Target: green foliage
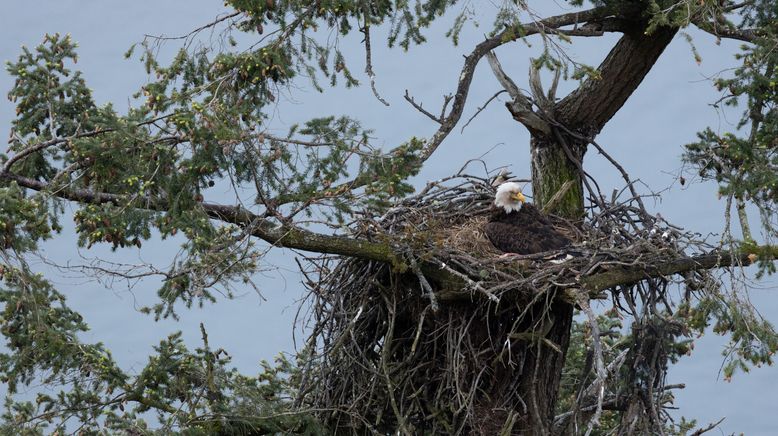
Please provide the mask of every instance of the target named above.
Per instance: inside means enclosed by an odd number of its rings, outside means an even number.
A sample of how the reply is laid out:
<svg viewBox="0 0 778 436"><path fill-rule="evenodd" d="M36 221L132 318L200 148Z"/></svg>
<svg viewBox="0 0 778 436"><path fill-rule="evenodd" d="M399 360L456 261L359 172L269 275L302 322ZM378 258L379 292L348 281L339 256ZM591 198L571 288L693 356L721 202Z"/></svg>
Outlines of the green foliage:
<svg viewBox="0 0 778 436"><path fill-rule="evenodd" d="M185 227L184 233L188 241L182 245L182 258L173 265L158 293L161 301L151 307L140 308L143 313L153 313L156 319L170 317L177 318L175 305L180 302L190 309L195 302L201 308L205 302L215 302L214 290L219 284L223 289L222 294L228 298L232 298L230 282L236 280L244 286L250 284L252 274L257 271L257 260L259 256L253 249L253 244L246 239L246 233L234 226L223 226L214 228L210 222L202 217L198 217L192 224Z"/></svg>
<svg viewBox="0 0 778 436"><path fill-rule="evenodd" d="M66 67L66 63L77 63L76 45L67 34L63 39L59 34L46 35L43 42L32 52L26 47L22 47L22 54L16 63L8 62L6 68L9 74L15 78L15 83L8 96L11 101L16 103L17 118L13 121L14 132L22 137L34 134L49 138L73 135L79 130L90 130L89 118L94 107L90 92L86 87L80 72L74 72Z"/></svg>
<svg viewBox="0 0 778 436"><path fill-rule="evenodd" d="M31 251L37 248L37 241L50 238L54 231L60 230L56 214L51 209L57 209L39 195L27 197L22 189L16 183L12 183L7 186L0 188L0 247L5 250L12 249L20 253Z"/></svg>
<svg viewBox="0 0 778 436"><path fill-rule="evenodd" d="M36 370L48 374L43 382L68 387L54 395L39 392L34 401L15 402L8 396L0 430L14 434L39 434L68 431L68 420L78 422L80 434L100 434L104 431L158 433L149 429L145 421L152 412L163 426L159 434L224 434L277 433L311 435L324 434L316 421L305 413L292 411L291 398L295 397L299 376L298 368L281 354L273 365L263 361L258 376L244 376L228 366L231 358L223 349L211 350L203 327L203 346L190 352L177 332L159 343L145 367L135 376L129 376L120 370L100 344L92 345L80 343L75 336L58 337L50 332L55 329L63 334L86 330L80 318L73 320L71 311L49 309L49 317L56 317L58 322L40 323L39 337L32 340L29 333L19 333L14 353L1 355L0 366L13 395L19 382L29 385Z"/></svg>
<svg viewBox="0 0 778 436"><path fill-rule="evenodd" d="M768 240L776 236L774 225L778 200L778 114L775 103L778 99L778 56L774 49L778 36L778 5L771 1L755 1L741 11L742 21L737 28L757 28L753 44L743 45L737 57L742 63L731 76L717 79L715 84L723 94L722 101L726 106L733 107L746 103L737 127L738 131L721 133L709 128L698 134L698 141L687 145L684 160L696 167L702 180L714 180L719 184L721 196L731 196L754 205L761 211L763 227Z"/></svg>
<svg viewBox="0 0 778 436"><path fill-rule="evenodd" d="M79 72L70 69L68 64L77 62L76 45L67 34L64 38L57 34L45 36L44 41L32 51L24 46L17 62L7 62L6 69L11 77L15 78L14 86L8 94L9 100L16 103L16 111L17 117L12 123L10 150L18 152L27 147L29 139L36 138L38 142L73 135L79 132L91 130L93 126L91 119L95 109L91 94ZM23 175L35 178L51 178L54 174L54 169L42 153L36 153L32 158L23 160L14 166L14 170Z"/></svg>
<svg viewBox="0 0 778 436"><path fill-rule="evenodd" d="M753 307L734 296L709 295L702 298L695 306L687 305L680 306L677 316L685 322L688 327L702 335L708 327L712 327L713 333L729 337L728 346L721 352L725 357L723 372L725 380L729 381L738 369L748 373L752 366L773 365L773 356L778 350L778 335L771 324L760 316Z"/></svg>
<svg viewBox="0 0 778 436"><path fill-rule="evenodd" d="M250 241L253 222L242 227L218 224L218 207L228 190L234 194L229 200L271 228L315 222L343 232L357 215L375 215L414 190L408 179L420 172L428 142L415 136L387 151L376 148L371 130L352 118L325 114L292 127L285 136L268 130L275 105L305 79L320 92L323 83L359 86L337 38L366 35L371 27L386 26L386 44L405 49L425 41L423 30L461 3L455 0L412 2L401 0L229 0L224 4L235 9L235 21L219 20L203 28L213 32L213 45L187 43L169 59L158 58L162 41L149 38L126 53L138 57L150 78L136 94L136 106L121 114L111 105L97 106L81 74L75 70L77 46L69 36L49 35L33 50L23 47L19 59L6 65L15 82L7 97L17 106L11 132L9 174L41 183L40 192L26 191L8 177L0 183L0 328L7 350L0 355L0 378L9 388L0 433L37 434L72 431L75 423L81 433L236 434L253 433L326 434L318 422L293 404L301 378L297 365L281 355L273 365L263 362L258 376L243 376L230 366L230 357L223 349L211 350L203 328L203 346L191 350L177 333L162 340L137 375L123 371L103 345L83 342L88 324L66 304L65 292L31 269L25 257L60 230L63 208L56 195L81 202L73 217L81 247L106 244L113 250L140 248L156 237L180 244L180 255L163 275L156 302L140 310L156 319L178 316L178 310L216 301L218 293L231 298L233 287L251 285L251 276L259 270L264 250ZM717 81L727 104L748 103L738 128L750 128L750 134L702 132L697 143L688 145L685 160L698 167L701 178L716 180L723 194L755 203L763 213L768 233L775 236L775 206L778 195L777 118L776 7L773 1L755 1L744 8L740 26L759 28L755 44L744 48L734 77ZM714 331L732 337L724 375L768 363L778 346L772 327L738 303L716 296L677 311L678 321L699 333L712 324ZM604 0L591 3L616 11L637 8L649 23L648 33L658 26L687 26L691 16L713 17L722 9L719 1ZM591 376L591 342L587 324L577 322L563 379L559 410L569 407ZM614 311L599 318L608 363L629 346L630 339ZM528 11L522 2L505 2L496 9L493 32L506 30L506 41L524 36L518 13ZM684 332L674 332L665 339L670 362L689 351L692 344ZM462 30L475 14L465 4L446 35L459 45ZM564 70L568 67L547 43L535 66ZM606 411L596 432L605 433L618 425L619 413ZM572 77L598 79L597 69L576 64ZM35 386L47 387L31 400L18 395L24 386L35 391ZM769 273L773 251L754 252ZM231 34L245 32L256 41L243 47ZM691 424L682 421L679 434Z"/></svg>

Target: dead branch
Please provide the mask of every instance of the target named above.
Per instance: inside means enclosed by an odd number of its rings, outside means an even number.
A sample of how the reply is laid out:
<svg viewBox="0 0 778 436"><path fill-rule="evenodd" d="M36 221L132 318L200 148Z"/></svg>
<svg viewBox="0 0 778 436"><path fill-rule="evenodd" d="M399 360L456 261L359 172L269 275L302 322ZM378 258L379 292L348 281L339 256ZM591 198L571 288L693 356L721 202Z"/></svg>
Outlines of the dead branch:
<svg viewBox="0 0 778 436"><path fill-rule="evenodd" d="M532 104L528 98L524 96L512 80L503 70L496 56L492 51L486 54L488 61L495 76L500 83L513 99L512 103L505 103L514 118L532 131L540 132L547 135L551 133L551 129L547 122L532 110Z"/></svg>

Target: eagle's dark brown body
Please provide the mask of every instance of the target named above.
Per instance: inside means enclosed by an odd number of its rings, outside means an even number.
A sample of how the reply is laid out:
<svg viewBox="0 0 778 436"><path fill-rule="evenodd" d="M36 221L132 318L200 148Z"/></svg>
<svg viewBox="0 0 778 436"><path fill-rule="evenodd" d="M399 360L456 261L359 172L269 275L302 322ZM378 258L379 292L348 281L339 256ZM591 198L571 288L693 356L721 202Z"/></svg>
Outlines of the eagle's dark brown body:
<svg viewBox="0 0 778 436"><path fill-rule="evenodd" d="M484 227L485 234L496 248L506 253L514 253L524 255L563 249L571 245L571 241L556 230L548 219L534 205L525 203L520 210L507 213L503 208L496 208L491 217Z"/></svg>

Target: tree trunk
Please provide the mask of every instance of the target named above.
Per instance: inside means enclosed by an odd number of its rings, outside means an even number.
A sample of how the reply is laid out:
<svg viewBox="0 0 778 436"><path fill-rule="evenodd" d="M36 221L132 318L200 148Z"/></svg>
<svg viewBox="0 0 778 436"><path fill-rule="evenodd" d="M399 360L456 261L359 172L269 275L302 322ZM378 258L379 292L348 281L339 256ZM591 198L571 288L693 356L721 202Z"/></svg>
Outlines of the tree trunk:
<svg viewBox="0 0 778 436"><path fill-rule="evenodd" d="M542 339L534 342L524 355L523 366L526 370L520 375L519 394L526 404L527 411L525 420L519 422L513 434L544 435L551 433L560 382L570 338L574 306L554 299L548 308L543 302L538 305L537 311L541 311L540 316L545 317L545 333Z"/></svg>
<svg viewBox="0 0 778 436"><path fill-rule="evenodd" d="M547 434L551 432L560 382L570 338L574 306L551 296L550 300L535 303L536 307L532 311L539 317L544 318L544 327L540 329L544 336L523 354L524 360L521 365L529 370L520 375L521 379L519 390L521 398L525 399L529 413L515 433L520 434ZM533 199L537 207L543 207L559 190L565 182L572 181L573 185L555 206L552 213L576 221L580 220L584 215L583 189L581 175L577 165L572 161L568 154L580 163L586 148L569 141L563 143L550 141L545 138L533 137L531 144Z"/></svg>
<svg viewBox="0 0 778 436"><path fill-rule="evenodd" d="M546 135L531 128L531 159L533 198L535 204L541 208L550 201L566 182L573 181L572 186L554 206L550 212L577 222L584 217L584 193L581 167L587 144L565 132L572 131L594 136L619 109L641 82L673 37L677 29L661 28L647 36L643 31L645 23L635 23L635 27L627 31L599 67L600 77L589 79L575 91L556 104L553 113L539 116L555 116L555 121L565 126L568 130L560 129L549 123L552 133ZM527 320L522 320L523 327L535 338L520 349L512 348L513 366L505 365L501 372L506 382L518 377L518 384L512 383L523 403L509 405L513 416L517 417L511 429L511 434L544 435L551 433L560 382L570 338L574 307L551 295L529 308L517 308L517 314L526 311ZM494 410L487 416L505 419ZM493 391L493 398L499 398L501 393Z"/></svg>
<svg viewBox="0 0 778 436"><path fill-rule="evenodd" d="M503 356L493 367L492 381L487 391L489 397L476 408L480 434L493 434L502 433L509 429L511 434L524 435L545 435L551 433L557 397L570 338L574 307L553 295L545 295L528 308L525 301L499 310L500 321L488 320L488 329L491 339L507 337L510 342L508 357ZM573 180L573 185L555 205L553 211L557 215L576 221L584 216L582 179L578 167L568 156L567 150L579 163L585 149L582 145L565 140L564 144L550 141L546 138L534 137L532 141L532 164L533 200L540 208L547 204L565 182ZM524 339L517 341L510 338L511 331L520 331ZM519 326L513 325L518 320Z"/></svg>
<svg viewBox="0 0 778 436"><path fill-rule="evenodd" d="M580 220L584 215L584 195L581 174L576 162L581 163L586 149L584 145L570 141L563 143L539 137L533 137L531 141L531 161L533 196L534 204L540 208L545 206L567 181L574 182L571 187L554 207L552 212L556 215L575 221ZM568 153L574 160L569 158Z"/></svg>

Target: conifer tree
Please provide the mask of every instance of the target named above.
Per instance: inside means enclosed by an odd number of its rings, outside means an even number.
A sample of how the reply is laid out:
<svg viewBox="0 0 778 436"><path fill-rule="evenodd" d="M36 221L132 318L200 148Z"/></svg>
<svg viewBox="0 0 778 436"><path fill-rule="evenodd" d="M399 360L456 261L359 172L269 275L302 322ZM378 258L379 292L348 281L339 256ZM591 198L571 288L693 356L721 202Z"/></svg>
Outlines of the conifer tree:
<svg viewBox="0 0 778 436"><path fill-rule="evenodd" d="M123 114L110 105L97 105L77 66L77 45L70 37L52 33L34 48L26 48L5 68L15 81L7 96L16 108L8 149L0 159L0 300L3 304L0 329L7 346L0 356L0 377L9 388L1 428L9 433L238 434L423 433L548 434L660 432L686 434L696 423L670 421L664 409L672 395L663 380L669 365L689 350L694 335L710 327L731 339L724 375L771 362L778 340L772 326L707 271L724 271L734 276L752 264L758 276L775 272L778 190L778 6L773 0L625 0L567 1L572 11L540 18L524 0L494 4L493 22L482 41L460 39L471 18L466 2L382 0L226 0L224 14L191 33L170 63L156 58L159 40L147 39L125 53L141 62L150 80L134 95L141 102ZM183 235L182 254L164 275L157 303L142 309L152 320L171 317L188 308L217 302L218 291L247 285L266 260L256 241L328 258L310 260L317 270L303 269L307 286L315 290L340 285L330 273L364 271L375 282L361 289L374 305L354 312L344 325L331 301L317 301L319 323L298 359L281 358L256 377L237 373L225 351L210 344L204 327L201 346L191 350L177 333L161 340L141 371L121 369L104 345L82 340L89 322L67 305L67 295L28 264L42 240L59 237L62 219L75 222L80 247L142 248ZM385 226L395 209L412 205L442 223L449 218L426 194L454 195L435 184L420 190L410 182L463 121L475 68L487 63L509 97L504 114L522 124L531 134L531 186L536 206L579 229L607 230L641 262L603 262L576 275L573 282L546 281L532 292L524 285L498 292L487 285L505 271L478 269L475 259L456 264L437 261L464 256L443 251L431 238L411 236ZM655 236L650 229L674 230L646 211L627 173L614 161L633 197L620 203L601 195L585 171L587 152L608 152L595 138L643 81L668 44L691 25L715 38L743 41L737 68L714 81L724 97L717 104L743 107L741 119L731 133L707 128L684 148L683 160L705 181L716 184L744 230L741 236L728 231L711 247L677 235L677 239L710 248L702 253L662 241L663 256L646 258L636 247ZM433 134L382 150L361 120L324 114L276 136L266 129L280 95L302 86L326 93L331 85L372 87L378 105L385 102L375 86L371 57L425 43L432 22L454 18L447 36L466 53L454 88L440 110L429 110L407 94L408 103L437 124ZM418 381L451 363L438 356L418 363L417 344L454 344L426 329L448 316L450 333L470 324L469 342L517 320L504 334L488 365L458 367L472 392L451 392L443 380ZM498 47L540 40L545 48L532 65L529 92L518 88L492 51ZM559 47L581 37L597 37L614 32L619 38L600 65L573 63ZM360 34L365 57L351 60L339 50L338 37ZM350 360L373 371L356 386L341 376ZM231 184L234 202L214 201L210 189L217 184ZM617 302L611 312L594 313L588 301L606 296ZM21 387L41 384L58 393L20 398ZM556 80L572 80L578 86L566 96L556 95ZM205 30L219 36L213 44L187 44ZM749 230L747 210L759 211L759 232ZM518 283L538 265L511 267ZM483 204L486 183L472 187L476 204ZM372 346L339 355L350 340ZM539 71L551 71L555 82L543 90ZM389 35L386 41L370 37L378 27ZM681 296L667 290L680 281Z"/></svg>

